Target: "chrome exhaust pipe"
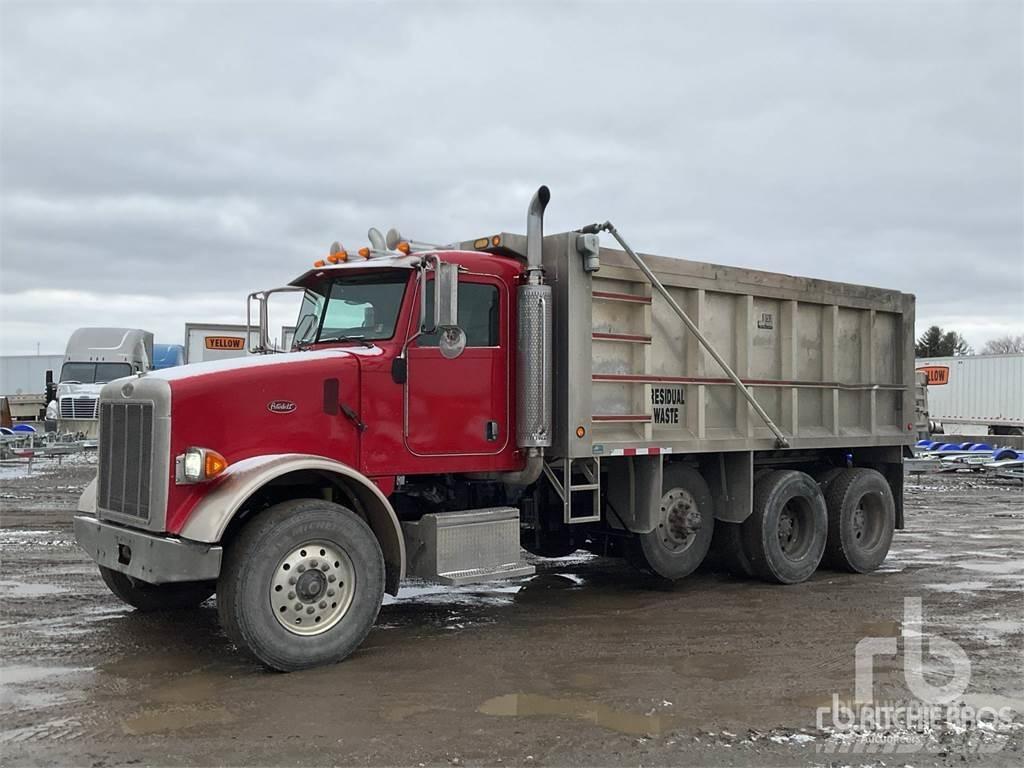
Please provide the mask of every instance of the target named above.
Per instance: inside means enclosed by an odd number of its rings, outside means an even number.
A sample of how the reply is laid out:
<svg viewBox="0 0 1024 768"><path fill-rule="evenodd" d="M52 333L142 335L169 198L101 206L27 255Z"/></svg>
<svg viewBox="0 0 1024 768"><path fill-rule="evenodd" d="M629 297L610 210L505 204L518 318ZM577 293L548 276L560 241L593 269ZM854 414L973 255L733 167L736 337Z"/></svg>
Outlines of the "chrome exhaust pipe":
<svg viewBox="0 0 1024 768"><path fill-rule="evenodd" d="M517 360L517 445L533 457L539 456L552 442L552 396L553 382L552 359L553 320L551 287L544 284L542 261L544 211L550 199L550 190L542 185L529 202L527 226L527 265L525 283L519 286L517 294L518 317Z"/></svg>
<svg viewBox="0 0 1024 768"><path fill-rule="evenodd" d="M550 192L547 186L541 185L532 198L528 207L527 228L527 276L529 284L539 284L542 280L543 215L550 198Z"/></svg>

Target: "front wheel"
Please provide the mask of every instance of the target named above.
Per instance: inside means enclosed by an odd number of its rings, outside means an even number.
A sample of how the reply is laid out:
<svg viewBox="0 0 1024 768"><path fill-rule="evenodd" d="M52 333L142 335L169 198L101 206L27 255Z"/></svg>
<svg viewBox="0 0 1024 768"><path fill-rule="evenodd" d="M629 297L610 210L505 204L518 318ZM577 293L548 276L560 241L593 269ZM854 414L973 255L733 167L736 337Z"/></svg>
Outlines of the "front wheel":
<svg viewBox="0 0 1024 768"><path fill-rule="evenodd" d="M676 580L686 577L698 567L707 555L713 536L715 523L712 498L706 482L696 469L676 464L667 464L663 472L663 493L655 513L656 527L651 532L635 535L628 543L627 556L636 567L667 579Z"/></svg>
<svg viewBox="0 0 1024 768"><path fill-rule="evenodd" d="M339 505L322 500L303 499L284 502L267 509L247 524L227 549L217 590L220 619L226 633L236 644L266 666L277 671L291 671L338 661L352 653L364 640L375 620L383 599L385 568L380 546L368 525L351 511Z"/></svg>
<svg viewBox="0 0 1024 768"><path fill-rule="evenodd" d="M213 595L215 590L215 582L180 582L161 584L153 584L132 578L123 573L99 565L100 576L112 593L124 602L143 612L151 612L192 608L196 607Z"/></svg>

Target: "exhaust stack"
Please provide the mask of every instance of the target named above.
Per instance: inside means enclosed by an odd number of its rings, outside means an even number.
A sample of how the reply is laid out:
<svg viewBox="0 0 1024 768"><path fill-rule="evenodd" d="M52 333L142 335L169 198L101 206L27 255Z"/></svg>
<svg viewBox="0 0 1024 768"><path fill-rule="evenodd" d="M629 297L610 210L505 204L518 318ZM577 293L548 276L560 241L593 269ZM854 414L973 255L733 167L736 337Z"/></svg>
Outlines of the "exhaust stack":
<svg viewBox="0 0 1024 768"><path fill-rule="evenodd" d="M533 196L528 207L527 230L527 272L528 282L535 284L543 282L542 265L543 219L545 209L550 199L550 192L547 186L542 185Z"/></svg>
<svg viewBox="0 0 1024 768"><path fill-rule="evenodd" d="M543 448L550 446L552 441L552 339L553 335L552 290L544 281L542 262L543 238L543 215L550 198L549 188L541 186L529 203L527 224L527 266L524 284L519 287L517 296L518 312L517 359L517 446L528 449L530 456L539 457Z"/></svg>

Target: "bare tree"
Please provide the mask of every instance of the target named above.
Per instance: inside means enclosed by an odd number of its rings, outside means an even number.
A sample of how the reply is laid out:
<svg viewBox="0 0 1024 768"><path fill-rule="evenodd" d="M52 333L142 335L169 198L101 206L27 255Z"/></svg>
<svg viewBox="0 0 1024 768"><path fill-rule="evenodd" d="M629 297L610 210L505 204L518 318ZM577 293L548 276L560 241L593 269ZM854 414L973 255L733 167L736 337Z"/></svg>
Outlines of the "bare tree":
<svg viewBox="0 0 1024 768"><path fill-rule="evenodd" d="M982 351L983 354L1003 354L1024 352L1024 334L1015 336L1008 334L1008 335L991 340L986 343Z"/></svg>

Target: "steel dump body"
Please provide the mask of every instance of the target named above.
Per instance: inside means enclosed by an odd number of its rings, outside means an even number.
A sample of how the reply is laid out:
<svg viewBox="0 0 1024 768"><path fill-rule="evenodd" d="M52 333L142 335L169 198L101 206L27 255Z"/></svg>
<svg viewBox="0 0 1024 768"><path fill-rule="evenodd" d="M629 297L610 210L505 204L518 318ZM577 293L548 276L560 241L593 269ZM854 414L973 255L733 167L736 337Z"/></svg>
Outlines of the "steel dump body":
<svg viewBox="0 0 1024 768"><path fill-rule="evenodd" d="M745 384L794 449L904 445L914 441L914 296L901 292L642 254L645 263ZM681 453L768 450L778 447L774 435L719 366L624 251L601 248L599 272L587 273L577 247L577 233L565 233L544 239L544 268L554 295L554 419L552 455L569 457L627 455L635 449Z"/></svg>

